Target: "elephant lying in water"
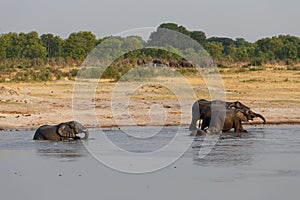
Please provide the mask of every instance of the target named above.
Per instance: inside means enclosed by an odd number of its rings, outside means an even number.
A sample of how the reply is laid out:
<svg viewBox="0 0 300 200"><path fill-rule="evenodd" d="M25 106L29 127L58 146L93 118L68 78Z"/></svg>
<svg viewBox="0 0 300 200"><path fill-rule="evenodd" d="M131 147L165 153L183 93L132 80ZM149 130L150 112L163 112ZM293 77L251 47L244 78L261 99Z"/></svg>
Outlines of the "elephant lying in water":
<svg viewBox="0 0 300 200"><path fill-rule="evenodd" d="M83 125L76 121L68 121L70 122L59 123L61 124L51 126L49 125L45 125L41 126L37 129L33 138L35 140L42 140L63 141L67 141L71 140L82 139L76 134L80 133L84 133L85 135L83 139L88 139L89 135L88 129L83 126Z"/></svg>

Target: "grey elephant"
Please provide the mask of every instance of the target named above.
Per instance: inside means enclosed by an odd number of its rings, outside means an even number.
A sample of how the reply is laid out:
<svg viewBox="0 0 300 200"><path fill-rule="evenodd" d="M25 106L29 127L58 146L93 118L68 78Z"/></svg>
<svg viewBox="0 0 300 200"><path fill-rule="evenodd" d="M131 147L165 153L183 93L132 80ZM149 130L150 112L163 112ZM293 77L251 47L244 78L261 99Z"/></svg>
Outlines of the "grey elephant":
<svg viewBox="0 0 300 200"><path fill-rule="evenodd" d="M252 120L257 117L262 119L264 124L266 122L265 118L261 115L252 111L249 107L245 105L238 101L232 102L226 102L217 100L213 101L209 101L204 99L200 99L195 102L194 103L192 107L192 120L189 127L189 130L193 131L198 129L200 127L196 125L198 120L203 120L203 113L208 112L207 111L207 106L215 105L218 106L224 106L223 110L224 109L234 110L237 109L243 109L245 113L246 112L247 112L248 120ZM207 126L205 125L201 126L202 131ZM205 108L206 110L205 112L204 112Z"/></svg>
<svg viewBox="0 0 300 200"><path fill-rule="evenodd" d="M80 133L84 133L85 135L83 139L88 139L89 135L89 133L88 129L78 122L76 121L71 121L67 122L61 123L57 125L44 125L39 127L36 131L33 138L35 140L42 140L63 141L67 141L71 140L82 139L76 134Z"/></svg>

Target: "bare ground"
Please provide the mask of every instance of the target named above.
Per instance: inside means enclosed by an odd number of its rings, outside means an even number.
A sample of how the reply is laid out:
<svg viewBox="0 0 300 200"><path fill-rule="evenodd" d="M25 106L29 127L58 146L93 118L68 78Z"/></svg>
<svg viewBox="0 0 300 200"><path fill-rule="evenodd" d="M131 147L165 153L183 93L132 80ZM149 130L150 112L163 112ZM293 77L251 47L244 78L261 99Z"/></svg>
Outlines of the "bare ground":
<svg viewBox="0 0 300 200"><path fill-rule="evenodd" d="M87 104L83 101L80 107L84 111L80 118L83 124L91 127L99 125L105 127L120 125L159 125L166 124L171 125L188 124L191 118L191 104L179 103L173 93L158 84L147 84L142 87L138 87L133 93L129 95L129 109L125 109L127 100L116 102L119 104L112 106L111 93L117 84L104 81L99 83L92 104L95 108L95 112L90 112ZM300 123L300 71L276 70L269 67L267 70L257 71L250 71L242 73L234 73L229 71L222 74L222 78L226 92L226 99L229 101L240 101L247 105L256 112L262 114L270 124L287 123ZM55 81L43 83L0 83L0 129L34 129L43 124L55 124L66 121L77 119L73 112L72 105L73 92L75 81ZM201 98L210 99L209 93L206 86L201 78L187 78L187 80L196 92L197 98ZM171 78L168 81L176 83L178 78ZM87 86L95 80L87 81ZM261 123L258 120L253 123Z"/></svg>

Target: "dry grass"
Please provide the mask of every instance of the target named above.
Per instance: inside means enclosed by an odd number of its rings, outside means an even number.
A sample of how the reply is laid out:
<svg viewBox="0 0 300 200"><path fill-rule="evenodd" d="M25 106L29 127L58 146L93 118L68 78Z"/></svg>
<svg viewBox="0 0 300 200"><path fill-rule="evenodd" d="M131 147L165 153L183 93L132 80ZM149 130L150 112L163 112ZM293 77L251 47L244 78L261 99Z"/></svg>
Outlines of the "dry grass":
<svg viewBox="0 0 300 200"><path fill-rule="evenodd" d="M266 69L237 71L232 69L223 69L221 74L226 92L226 97L228 101L234 101L239 100L265 116L269 122L281 122L285 123L290 122L300 122L300 74L297 69L287 70L283 68L272 68L270 67ZM15 90L19 95L10 95L0 91L1 100L0 103L0 127L7 128L35 128L42 124L52 124L73 119L72 104L72 100L74 85L74 81L54 81L42 83L38 82L32 83L1 83L0 87ZM96 109L96 115L99 123L95 124L87 119L84 123L90 126L100 125L105 126L116 125L115 118L121 119L123 125L128 125L126 121L131 116L136 125L156 125L162 123L173 125L182 123L181 116L185 119L185 123L190 120L190 116L186 114L182 116L184 108L190 110L189 106L180 107L178 102L177 97L171 89L163 86L161 82L167 85L171 84L174 86L182 84L178 77L159 80L156 82L148 83L128 94L129 104L129 113L118 113L113 115L111 103L111 93L117 84L107 81L102 81L98 83L93 80L86 81L86 87L93 83L98 84L95 99L93 103ZM197 98L201 98L210 99L209 92L203 79L198 77L189 77L187 80L196 93ZM120 110L126 105L125 99L119 106ZM92 117L92 113L86 113L85 119ZM154 109L154 113L149 111L153 109L153 105L159 106ZM82 105L83 109L87 105ZM162 110L166 114L161 114ZM165 120L156 120L162 118Z"/></svg>

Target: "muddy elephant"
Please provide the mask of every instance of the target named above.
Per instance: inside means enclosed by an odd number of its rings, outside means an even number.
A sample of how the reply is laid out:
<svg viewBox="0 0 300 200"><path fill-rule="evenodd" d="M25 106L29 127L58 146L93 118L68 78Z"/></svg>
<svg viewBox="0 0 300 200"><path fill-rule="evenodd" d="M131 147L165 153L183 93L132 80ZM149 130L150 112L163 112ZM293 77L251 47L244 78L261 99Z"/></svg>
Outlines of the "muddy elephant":
<svg viewBox="0 0 300 200"><path fill-rule="evenodd" d="M63 141L67 141L71 140L82 139L76 134L80 133L84 133L85 135L83 139L88 139L89 135L87 128L83 126L83 125L76 121L71 121L67 122L61 123L57 125L44 125L39 127L36 131L33 138L35 140L42 140Z"/></svg>
<svg viewBox="0 0 300 200"><path fill-rule="evenodd" d="M252 117L250 113L249 113L247 109L232 109L220 110L216 110L217 114L214 119L212 119L211 110L210 106L207 106L203 111L202 117L203 121L201 126L201 130L208 130L208 132L217 132L222 130L223 132L227 132L233 129L235 133L247 132L242 126L242 121L247 122L247 121L252 119ZM225 117L224 115L220 112L225 112ZM210 121L214 120L212 123Z"/></svg>
<svg viewBox="0 0 300 200"><path fill-rule="evenodd" d="M203 117L204 109L208 109L205 107L213 105L222 106L223 104L224 108L222 109L229 109L233 110L238 109L244 109L246 113L247 111L248 120L252 120L257 117L262 119L265 124L266 122L265 118L261 115L252 111L249 107L245 105L238 101L232 102L226 102L217 100L213 101L209 101L204 99L200 99L195 102L194 103L192 107L192 119L191 123L189 127L189 130L194 131L192 130L196 130L201 127L199 126L197 126L197 121L199 120L203 120ZM203 131L204 127L202 125L201 128Z"/></svg>

